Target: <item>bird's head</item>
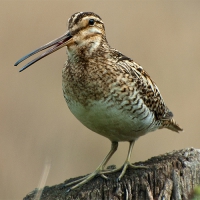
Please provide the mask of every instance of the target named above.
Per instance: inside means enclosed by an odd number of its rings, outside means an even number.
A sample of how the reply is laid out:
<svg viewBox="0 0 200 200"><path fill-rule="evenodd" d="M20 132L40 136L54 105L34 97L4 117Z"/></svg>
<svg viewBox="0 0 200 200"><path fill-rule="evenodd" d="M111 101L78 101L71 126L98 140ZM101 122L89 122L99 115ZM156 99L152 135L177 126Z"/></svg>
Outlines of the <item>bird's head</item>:
<svg viewBox="0 0 200 200"><path fill-rule="evenodd" d="M67 51L68 55L81 52L82 53L90 54L94 51L99 47L101 43L103 38L105 38L105 30L103 22L100 17L96 14L91 12L80 12L73 15L72 15L68 22L69 23L68 28L68 30L71 36L73 36L70 41L67 45Z"/></svg>
<svg viewBox="0 0 200 200"><path fill-rule="evenodd" d="M70 19L69 17L68 24L68 30L65 34L58 38L46 44L35 50L23 57L15 63L15 67L16 66L23 61L33 55L37 53L46 49L49 49L33 60L31 61L22 68L21 67L20 72L24 70L36 62L43 58L60 49L65 46L67 47L67 53L69 57L75 54L83 54L90 55L96 50L100 47L103 39L106 40L105 37L105 30L104 25L102 20L97 14L90 12L80 12L73 14Z"/></svg>

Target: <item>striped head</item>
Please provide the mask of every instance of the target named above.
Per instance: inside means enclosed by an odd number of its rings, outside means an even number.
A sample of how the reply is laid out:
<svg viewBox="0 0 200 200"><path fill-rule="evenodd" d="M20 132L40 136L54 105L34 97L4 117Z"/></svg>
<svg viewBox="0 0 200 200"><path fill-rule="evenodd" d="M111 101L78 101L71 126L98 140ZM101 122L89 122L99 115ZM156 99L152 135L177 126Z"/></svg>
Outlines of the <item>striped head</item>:
<svg viewBox="0 0 200 200"><path fill-rule="evenodd" d="M22 68L21 67L20 72L24 70L36 62L45 57L65 46L67 47L67 51L68 57L72 57L74 55L78 55L85 56L90 55L100 47L103 41L106 41L105 30L104 25L102 20L97 14L90 12L79 12L74 14L73 14L69 20L68 21L68 30L65 34L58 38L46 44L35 50L23 57L15 63L15 66L22 62L22 61L35 54L39 52L48 48L50 48L48 50L27 64Z"/></svg>
<svg viewBox="0 0 200 200"><path fill-rule="evenodd" d="M68 21L68 30L71 36L73 36L70 42L68 43L67 48L67 52L70 57L72 55L70 54L75 54L81 52L81 53L90 54L94 51L99 47L101 43L103 38L105 39L105 30L104 25L102 20L97 14L90 12L80 12L73 14L69 20Z"/></svg>

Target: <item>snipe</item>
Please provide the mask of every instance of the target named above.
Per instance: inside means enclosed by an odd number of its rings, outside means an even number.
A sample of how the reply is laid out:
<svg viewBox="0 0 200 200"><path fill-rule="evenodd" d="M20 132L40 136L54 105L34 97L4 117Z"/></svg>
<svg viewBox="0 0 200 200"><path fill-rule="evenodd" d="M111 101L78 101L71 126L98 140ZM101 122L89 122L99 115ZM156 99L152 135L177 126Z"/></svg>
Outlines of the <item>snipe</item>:
<svg viewBox="0 0 200 200"><path fill-rule="evenodd" d="M77 188L90 180L98 174L105 178L105 175L117 170L104 170L105 166L118 147L118 142L127 140L130 144L128 154L119 177L119 181L125 173L128 166L136 168L146 167L142 166L135 166L130 163L130 157L134 143L139 137L157 129L166 128L178 132L183 130L175 121L172 113L165 104L158 88L155 83L143 68L135 62L115 49L110 47L106 39L104 24L102 20L97 14L90 12L78 12L71 16L69 20L68 31L62 36L41 47L25 56L14 64L17 65L29 57L47 48L52 47L44 53L23 67L20 72L39 60L63 47L67 46L67 52L68 58L63 69L62 74L63 93L68 106L71 111L81 123L93 131L108 138L111 142L111 150L94 172L83 178L68 184L67 186L75 184L71 189Z"/></svg>

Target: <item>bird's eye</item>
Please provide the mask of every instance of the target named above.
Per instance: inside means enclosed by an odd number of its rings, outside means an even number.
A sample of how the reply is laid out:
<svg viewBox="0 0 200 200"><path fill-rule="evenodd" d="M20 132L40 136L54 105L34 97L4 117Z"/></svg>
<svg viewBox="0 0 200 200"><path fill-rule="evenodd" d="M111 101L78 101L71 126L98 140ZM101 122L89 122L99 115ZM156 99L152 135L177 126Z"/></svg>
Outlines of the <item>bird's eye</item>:
<svg viewBox="0 0 200 200"><path fill-rule="evenodd" d="M94 25L94 21L95 23L94 19L90 19L89 21L89 25Z"/></svg>

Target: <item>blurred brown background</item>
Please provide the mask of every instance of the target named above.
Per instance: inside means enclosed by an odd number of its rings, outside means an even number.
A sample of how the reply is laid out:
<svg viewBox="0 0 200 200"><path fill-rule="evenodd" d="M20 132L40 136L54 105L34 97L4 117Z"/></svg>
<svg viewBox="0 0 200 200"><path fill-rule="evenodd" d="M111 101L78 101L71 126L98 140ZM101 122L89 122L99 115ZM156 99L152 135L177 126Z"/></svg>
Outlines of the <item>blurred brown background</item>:
<svg viewBox="0 0 200 200"><path fill-rule="evenodd" d="M177 134L168 130L160 130L142 137L137 141L132 154L132 161L145 160L149 158L172 150L190 147L200 148L200 114L199 110L200 94L199 88L200 80L200 1L170 1L166 0L126 1L97 1L43 0L44 1L0 0L0 56L1 60L0 85L1 96L0 117L0 200L18 200L38 186L47 159L51 160L51 166L46 185L58 184L69 178L85 174L91 172L97 167L109 150L111 144L107 139L92 132L83 126L69 111L62 94L61 81L61 70L67 57L64 48L40 61L21 73L17 72L27 61L16 67L12 65L21 57L40 46L63 34L66 30L67 19L74 13L78 11L92 11L100 15L105 23L107 38L110 44L143 66L157 84L167 105L173 112L177 121L184 129L183 133ZM124 162L128 147L128 143L120 143L119 149L109 163L119 166Z"/></svg>

